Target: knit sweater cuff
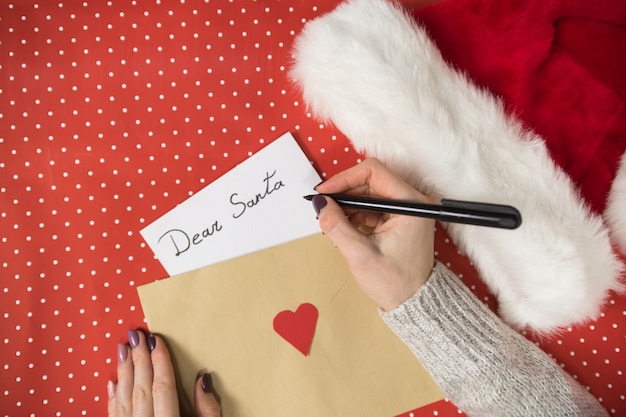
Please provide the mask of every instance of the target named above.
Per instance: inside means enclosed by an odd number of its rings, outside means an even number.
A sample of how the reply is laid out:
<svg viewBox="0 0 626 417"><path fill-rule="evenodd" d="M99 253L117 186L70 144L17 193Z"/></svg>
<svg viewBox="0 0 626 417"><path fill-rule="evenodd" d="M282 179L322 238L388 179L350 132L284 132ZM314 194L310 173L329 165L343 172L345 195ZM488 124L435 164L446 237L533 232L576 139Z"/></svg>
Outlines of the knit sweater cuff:
<svg viewBox="0 0 626 417"><path fill-rule="evenodd" d="M483 304L478 300L456 276L441 263L437 262L426 284L421 287L414 296L392 311L379 313L383 319L393 332L405 342L431 374L437 375L442 389L448 384L448 391L454 392L467 384L467 376L474 377L485 369L491 367L495 349L499 347L494 343L493 338L508 332L504 324Z"/></svg>
<svg viewBox="0 0 626 417"><path fill-rule="evenodd" d="M381 317L391 329L411 350L448 398L471 416L560 415L607 415L605 411L591 395L558 367L555 362L537 347L505 324L490 310L474 296L458 277L438 261L427 283L420 288L415 295L397 308L388 312L380 311Z"/></svg>

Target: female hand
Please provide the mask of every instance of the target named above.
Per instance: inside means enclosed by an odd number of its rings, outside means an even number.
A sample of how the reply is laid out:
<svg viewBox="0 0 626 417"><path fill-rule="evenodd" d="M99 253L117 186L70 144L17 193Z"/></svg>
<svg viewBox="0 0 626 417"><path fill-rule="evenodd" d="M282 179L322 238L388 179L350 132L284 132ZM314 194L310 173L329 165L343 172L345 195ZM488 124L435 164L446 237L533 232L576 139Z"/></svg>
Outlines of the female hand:
<svg viewBox="0 0 626 417"><path fill-rule="evenodd" d="M313 203L323 232L332 240L345 258L351 271L362 289L378 306L387 311L394 309L412 296L428 279L434 264L434 220L407 216L343 210L331 199L323 196L314 196ZM316 191L322 194L337 193L430 203L429 198L416 190L390 171L377 159L367 159L361 163L334 176L316 187ZM368 234L358 229L364 226L373 229Z"/></svg>
<svg viewBox="0 0 626 417"><path fill-rule="evenodd" d="M125 344L118 344L118 383L109 381L107 386L108 396L108 417L178 417L180 413L175 377L173 367L169 353L163 339L158 336L152 335L145 336L141 331L129 330L128 335L130 347ZM196 381L194 400L197 417L220 417L220 406L213 393L210 374L205 374Z"/></svg>

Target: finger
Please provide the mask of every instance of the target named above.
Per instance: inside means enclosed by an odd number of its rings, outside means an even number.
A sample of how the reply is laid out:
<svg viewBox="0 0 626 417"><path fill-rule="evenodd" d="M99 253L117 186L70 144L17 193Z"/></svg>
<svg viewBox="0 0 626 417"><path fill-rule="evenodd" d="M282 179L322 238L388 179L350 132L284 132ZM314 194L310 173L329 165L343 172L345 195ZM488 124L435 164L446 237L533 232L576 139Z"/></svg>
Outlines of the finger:
<svg viewBox="0 0 626 417"><path fill-rule="evenodd" d="M134 370L134 381L132 393L133 416L152 416L154 412L153 407L152 389L153 375L152 364L150 354L145 336L141 331L130 330L128 333L132 359Z"/></svg>
<svg viewBox="0 0 626 417"><path fill-rule="evenodd" d="M355 228L344 214L343 210L332 199L322 196L317 196L313 199L318 201L320 227L325 235L329 237L342 253L349 265L356 266L364 265L376 251L371 242L366 236ZM325 204L319 202L324 198Z"/></svg>
<svg viewBox="0 0 626 417"><path fill-rule="evenodd" d="M221 417L221 407L214 394L212 380L210 373L205 373L200 377L198 378L195 385L194 400L196 413L197 417Z"/></svg>
<svg viewBox="0 0 626 417"><path fill-rule="evenodd" d="M390 216L386 214L362 211L358 211L347 215L351 224L357 229L363 232L362 228L374 229L383 222Z"/></svg>
<svg viewBox="0 0 626 417"><path fill-rule="evenodd" d="M153 341L152 345L153 349L151 353L153 372L152 392L155 417L171 417L179 415L179 408L178 397L176 387L175 375L170 355L164 340L160 337L155 335L149 335L148 339Z"/></svg>
<svg viewBox="0 0 626 417"><path fill-rule="evenodd" d="M358 195L372 196L401 199L414 198L417 192L403 180L388 169L378 160L374 158L370 158L348 169L337 174L321 184L317 186L316 190L320 193L348 193Z"/></svg>
<svg viewBox="0 0 626 417"><path fill-rule="evenodd" d="M118 383L116 384L111 381L107 384L108 398L108 413L109 417L132 417L132 394L134 374L132 361L129 358L129 347L125 344L118 344L117 349L117 373Z"/></svg>
<svg viewBox="0 0 626 417"><path fill-rule="evenodd" d="M115 397L117 388L117 384L111 380L108 380L107 385L107 393L108 401L107 403L108 417L116 417L115 402Z"/></svg>

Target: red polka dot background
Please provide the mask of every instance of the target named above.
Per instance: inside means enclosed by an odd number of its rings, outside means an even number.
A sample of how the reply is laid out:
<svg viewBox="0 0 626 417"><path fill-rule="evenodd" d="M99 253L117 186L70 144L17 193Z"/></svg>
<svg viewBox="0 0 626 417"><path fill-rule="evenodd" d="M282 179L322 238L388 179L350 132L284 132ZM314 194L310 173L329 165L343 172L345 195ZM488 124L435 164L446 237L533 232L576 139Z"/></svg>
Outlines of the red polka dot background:
<svg viewBox="0 0 626 417"><path fill-rule="evenodd" d="M5 2L0 6L0 310L0 416L53 416L106 415L106 382L115 378L117 342L126 342L127 329L146 326L135 287L167 276L138 231L287 131L292 132L321 176L331 175L362 160L342 134L312 117L287 79L292 41L307 21L333 8L337 0L303 1L249 0L95 1ZM613 415L626 415L625 342L626 298L612 294L601 318L537 343L596 396ZM468 260L458 253L443 231L437 231L437 256L449 265L483 301L495 308L495 302L485 289ZM406 416L459 415L455 405L442 401L417 410L407 411Z"/></svg>

